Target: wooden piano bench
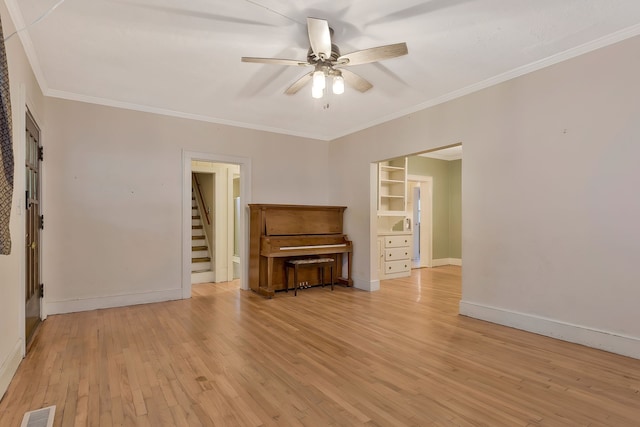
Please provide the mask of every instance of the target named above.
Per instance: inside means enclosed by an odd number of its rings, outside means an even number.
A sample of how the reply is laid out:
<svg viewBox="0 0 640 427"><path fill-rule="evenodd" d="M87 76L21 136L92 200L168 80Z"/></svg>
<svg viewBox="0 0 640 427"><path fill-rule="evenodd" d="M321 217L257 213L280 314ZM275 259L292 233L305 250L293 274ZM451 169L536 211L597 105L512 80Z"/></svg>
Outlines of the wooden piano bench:
<svg viewBox="0 0 640 427"><path fill-rule="evenodd" d="M286 292L288 292L289 288L288 280L290 267L294 269L294 296L297 296L297 291L300 285L298 281L298 272L299 268L318 268L320 284L324 287L324 267L330 267L331 285L331 290L334 291L334 272L335 258L306 258L304 259L294 259L286 260L284 264L285 268L285 278L284 283Z"/></svg>

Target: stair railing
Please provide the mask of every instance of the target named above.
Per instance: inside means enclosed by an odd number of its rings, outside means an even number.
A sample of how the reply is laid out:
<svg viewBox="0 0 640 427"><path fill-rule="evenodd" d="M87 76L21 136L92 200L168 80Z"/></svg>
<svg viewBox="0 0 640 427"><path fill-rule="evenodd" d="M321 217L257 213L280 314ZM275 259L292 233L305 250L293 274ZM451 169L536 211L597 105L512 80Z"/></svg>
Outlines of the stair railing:
<svg viewBox="0 0 640 427"><path fill-rule="evenodd" d="M203 208L205 216L207 223L207 225L210 225L209 213L209 209L205 203L197 177L195 173L192 174L194 184L196 189L200 200L200 205Z"/></svg>

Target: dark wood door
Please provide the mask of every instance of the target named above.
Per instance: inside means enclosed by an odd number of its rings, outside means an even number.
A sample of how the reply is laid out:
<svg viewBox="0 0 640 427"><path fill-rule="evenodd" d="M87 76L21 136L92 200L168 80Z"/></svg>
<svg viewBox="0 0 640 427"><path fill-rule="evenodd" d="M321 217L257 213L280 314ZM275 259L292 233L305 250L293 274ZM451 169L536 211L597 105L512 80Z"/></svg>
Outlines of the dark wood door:
<svg viewBox="0 0 640 427"><path fill-rule="evenodd" d="M29 342L41 320L41 293L40 280L41 228L42 224L41 211L41 186L40 165L42 157L40 143L40 131L31 115L27 110L26 119L26 147L25 162L26 184L26 248L25 299L26 303L25 316L25 330L26 342Z"/></svg>

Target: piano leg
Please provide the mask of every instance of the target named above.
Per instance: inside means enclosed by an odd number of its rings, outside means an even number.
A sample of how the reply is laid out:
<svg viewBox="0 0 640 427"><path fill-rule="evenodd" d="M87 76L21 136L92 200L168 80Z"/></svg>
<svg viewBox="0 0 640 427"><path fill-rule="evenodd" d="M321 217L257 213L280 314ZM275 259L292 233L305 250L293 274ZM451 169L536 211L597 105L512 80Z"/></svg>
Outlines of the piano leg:
<svg viewBox="0 0 640 427"><path fill-rule="evenodd" d="M342 277L342 275L336 278L336 281L341 284L343 284L349 287L353 286L353 281L351 277L352 273L352 252L348 252L346 253L347 257L347 276L346 278ZM339 257L336 259L340 260L343 258Z"/></svg>
<svg viewBox="0 0 640 427"><path fill-rule="evenodd" d="M283 282L285 291L288 293L289 287L289 271L285 262L284 271L284 278Z"/></svg>
<svg viewBox="0 0 640 427"><path fill-rule="evenodd" d="M334 289L334 271L338 271L337 270L337 264L338 257L335 257L335 259L334 264L330 265L330 278L331 282L330 282L332 292ZM334 269L335 266L335 270Z"/></svg>
<svg viewBox="0 0 640 427"><path fill-rule="evenodd" d="M349 286L353 286L352 273L352 252L348 252L348 268L347 285Z"/></svg>
<svg viewBox="0 0 640 427"><path fill-rule="evenodd" d="M271 257L269 257L267 263L267 291L270 295L270 299L272 297L274 292L273 287L273 269L274 259Z"/></svg>

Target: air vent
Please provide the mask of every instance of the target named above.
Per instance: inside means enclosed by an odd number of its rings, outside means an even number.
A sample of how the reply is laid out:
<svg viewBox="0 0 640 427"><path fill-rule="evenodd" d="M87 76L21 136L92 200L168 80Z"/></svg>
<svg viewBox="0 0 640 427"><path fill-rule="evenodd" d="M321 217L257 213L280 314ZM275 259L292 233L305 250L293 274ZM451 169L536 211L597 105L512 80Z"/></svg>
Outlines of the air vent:
<svg viewBox="0 0 640 427"><path fill-rule="evenodd" d="M25 413L20 427L52 427L54 419L56 406L54 405L52 406L32 411Z"/></svg>

